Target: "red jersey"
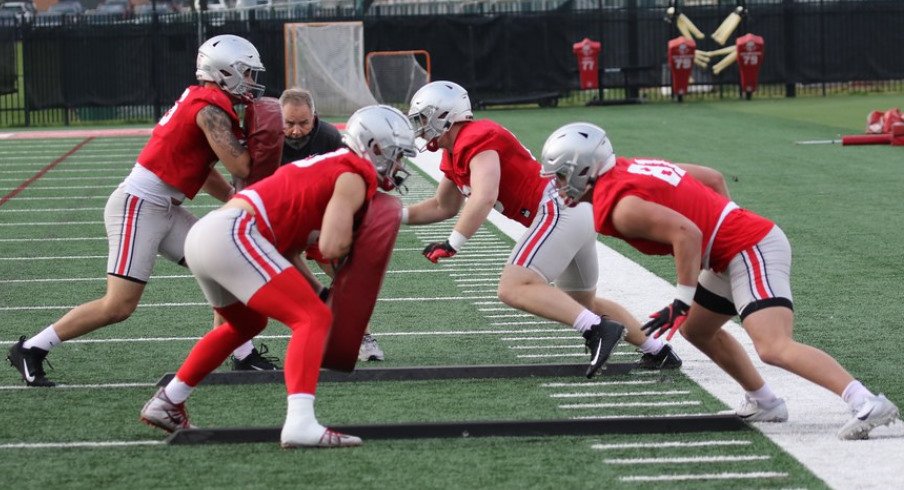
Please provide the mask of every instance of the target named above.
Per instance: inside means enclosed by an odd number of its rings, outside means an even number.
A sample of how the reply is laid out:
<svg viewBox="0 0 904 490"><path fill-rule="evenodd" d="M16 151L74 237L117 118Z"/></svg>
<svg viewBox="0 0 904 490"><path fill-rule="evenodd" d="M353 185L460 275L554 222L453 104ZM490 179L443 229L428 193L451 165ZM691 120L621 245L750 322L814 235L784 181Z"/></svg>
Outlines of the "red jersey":
<svg viewBox="0 0 904 490"><path fill-rule="evenodd" d="M259 228L262 234L271 241L280 253L303 250L316 241L326 207L332 196L337 179L343 174L350 172L362 176L366 185L366 203L372 199L377 189L377 176L374 166L369 162L345 148L283 165L272 175L250 186L236 195L248 202L254 207ZM364 205L358 215L364 211Z"/></svg>
<svg viewBox="0 0 904 490"><path fill-rule="evenodd" d="M208 143L206 135L197 124L196 117L199 111L209 105L213 105L225 111L233 122L233 132L238 139L242 137L238 118L229 96L216 87L195 85L185 90L180 98L170 110L163 116L153 130L151 137L137 158L138 163L152 172L166 183L177 189L191 199L197 194L218 158Z"/></svg>
<svg viewBox="0 0 904 490"><path fill-rule="evenodd" d="M540 177L541 166L511 132L497 123L489 120L479 120L463 124L455 140L452 152L443 151L440 169L449 180L453 182L464 196L469 196L471 191L470 182L471 173L469 165L472 159L481 152L492 150L498 152L500 163L500 181L498 197L495 209L507 217L528 227L533 220L551 178Z"/></svg>
<svg viewBox="0 0 904 490"><path fill-rule="evenodd" d="M727 198L701 183L684 170L669 162L656 159L630 158L617 158L616 165L597 180L594 190L593 201L595 227L597 232L622 239L638 250L648 255L673 255L672 245L642 239L626 238L617 231L612 222L612 212L617 203L625 196L636 196L644 200L658 204L676 211L695 223L703 234L701 254L704 267L708 266L716 272L724 271L732 259L743 250L759 242L774 226L773 222L752 212L739 208Z"/></svg>

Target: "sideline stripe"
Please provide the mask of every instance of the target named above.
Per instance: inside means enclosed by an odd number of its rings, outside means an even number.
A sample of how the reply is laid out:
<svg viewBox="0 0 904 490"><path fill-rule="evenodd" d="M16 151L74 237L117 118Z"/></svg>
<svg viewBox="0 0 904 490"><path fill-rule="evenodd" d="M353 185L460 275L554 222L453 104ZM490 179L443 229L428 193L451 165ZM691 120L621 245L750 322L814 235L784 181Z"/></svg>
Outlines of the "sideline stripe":
<svg viewBox="0 0 904 490"><path fill-rule="evenodd" d="M88 137L67 152L44 167L31 177L25 180L14 189L0 199L0 207L2 205L20 193L32 183L54 168L88 143L94 139L94 137Z"/></svg>

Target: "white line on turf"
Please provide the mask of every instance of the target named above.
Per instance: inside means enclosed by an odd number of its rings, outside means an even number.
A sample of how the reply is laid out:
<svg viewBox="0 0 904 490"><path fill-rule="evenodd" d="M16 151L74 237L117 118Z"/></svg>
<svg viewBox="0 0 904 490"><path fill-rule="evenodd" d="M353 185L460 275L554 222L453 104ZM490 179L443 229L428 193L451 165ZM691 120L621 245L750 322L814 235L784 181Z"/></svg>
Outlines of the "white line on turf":
<svg viewBox="0 0 904 490"><path fill-rule="evenodd" d="M727 439L719 440L695 441L659 441L639 443L627 443L593 444L590 448L598 450L646 449L698 447L748 446L752 444L750 440Z"/></svg>
<svg viewBox="0 0 904 490"><path fill-rule="evenodd" d="M450 296L443 297L434 297L430 298L416 297L384 298L378 298L378 301L386 302L441 301L467 301L475 299L484 299L488 297L484 296L462 297ZM205 302L167 302L165 303L143 303L138 305L139 308L160 308L183 307L209 307L209 304ZM74 305L34 305L30 306L0 307L0 311L17 311L40 310L71 309L75 307ZM531 324L530 322L525 324Z"/></svg>
<svg viewBox="0 0 904 490"><path fill-rule="evenodd" d="M601 397L615 397L638 396L670 396L689 395L691 391L685 390L667 390L665 391L639 391L617 392L586 393L555 393L547 395L551 398L578 398Z"/></svg>
<svg viewBox="0 0 904 490"><path fill-rule="evenodd" d="M119 388L134 388L138 387L142 388L153 387L157 385L154 383L109 383L107 384L57 384L54 388L54 390L61 389L96 389ZM24 389L33 390L36 388L32 388L25 385L6 385L0 386L0 390L17 390Z"/></svg>
<svg viewBox="0 0 904 490"><path fill-rule="evenodd" d="M574 410L602 408L628 408L626 407L639 408L666 407L687 406L697 406L703 404L699 401L695 400L685 400L683 401L669 401L647 402L619 402L597 403L566 404L557 406L561 409Z"/></svg>
<svg viewBox="0 0 904 490"><path fill-rule="evenodd" d="M553 336L531 337L505 337L499 339L502 341L515 341L538 340L574 340L574 335L565 335L561 336Z"/></svg>
<svg viewBox="0 0 904 490"><path fill-rule="evenodd" d="M604 459L603 461L608 464L623 465L646 464L684 464L707 463L744 462L769 460L772 456L764 455L733 455L729 456L699 456L677 457L645 458L624 458Z"/></svg>
<svg viewBox="0 0 904 490"><path fill-rule="evenodd" d="M650 419L668 417L711 417L715 415L723 415L727 412L719 412L715 413L709 412L700 412L692 413L684 412L680 413L662 412L657 412L653 414L643 415L632 412L621 414L608 412L604 415L591 415L575 416L567 417L571 420L605 420L612 419L635 418L641 419L646 418Z"/></svg>
<svg viewBox="0 0 904 490"><path fill-rule="evenodd" d="M166 442L162 440L141 440L139 441L109 441L87 442L51 443L20 443L0 444L0 449L49 449L96 448L114 448L134 446L145 446L162 445Z"/></svg>
<svg viewBox="0 0 904 490"><path fill-rule="evenodd" d="M640 475L619 477L619 481L630 482L655 482L684 481L709 480L757 479L770 478L784 478L788 476L788 473L782 472L749 472L745 473L737 472L727 472L725 473L691 474L667 475L654 475L648 476Z"/></svg>
<svg viewBox="0 0 904 490"><path fill-rule="evenodd" d="M389 332L379 332L378 337L432 336L486 335L497 335L531 333L543 333L553 331L549 329L519 330L468 330L460 329L458 330L429 331ZM66 341L66 344L94 344L117 343L152 342L197 341L201 337L193 336L185 336L183 337L145 337L123 338L89 339L79 338ZM254 337L257 339L266 340L289 339L290 335L261 335ZM13 344L19 339L2 341L3 344Z"/></svg>
<svg viewBox="0 0 904 490"><path fill-rule="evenodd" d="M575 388L596 387L605 386L646 385L658 383L658 381L652 380L634 380L632 381L598 381L576 382L567 382L545 383L540 384L539 387L556 388Z"/></svg>
<svg viewBox="0 0 904 490"><path fill-rule="evenodd" d="M0 242L31 242L38 241L42 242L51 241L63 241L67 242L74 241L107 241L107 237L103 236L96 237L84 237L62 238L6 238L0 239Z"/></svg>

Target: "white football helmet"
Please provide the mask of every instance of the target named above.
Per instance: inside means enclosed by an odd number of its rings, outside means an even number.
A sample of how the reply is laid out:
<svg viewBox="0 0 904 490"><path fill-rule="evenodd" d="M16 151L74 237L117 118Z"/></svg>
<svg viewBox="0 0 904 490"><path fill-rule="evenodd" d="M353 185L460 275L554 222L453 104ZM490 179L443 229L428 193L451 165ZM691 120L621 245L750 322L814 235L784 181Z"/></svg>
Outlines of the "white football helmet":
<svg viewBox="0 0 904 490"><path fill-rule="evenodd" d="M542 149L540 161L542 166L541 175L548 177L554 176L565 182L559 190L564 196L566 205L574 206L587 191L591 183L615 166L616 158L614 151L605 131L594 124L580 122L568 124L554 131L546 141Z"/></svg>
<svg viewBox="0 0 904 490"><path fill-rule="evenodd" d="M417 155L414 131L408 118L399 110L385 105L373 105L358 110L348 120L343 141L351 150L374 165L378 174L380 187L387 191L397 188L402 192L404 182L410 174L405 169L404 157L413 157Z"/></svg>
<svg viewBox="0 0 904 490"><path fill-rule="evenodd" d="M448 81L435 81L421 87L413 96L408 114L417 135L428 142L428 149L437 150L435 140L448 131L455 122L473 120L470 101L467 91L458 84Z"/></svg>
<svg viewBox="0 0 904 490"><path fill-rule="evenodd" d="M210 38L199 47L196 64L197 69L196 76L199 81L214 82L225 91L239 98L257 98L263 94L264 86L256 82L259 72L265 71L258 52L254 45L245 39L238 36L226 34ZM245 73L250 71L252 83L245 79Z"/></svg>

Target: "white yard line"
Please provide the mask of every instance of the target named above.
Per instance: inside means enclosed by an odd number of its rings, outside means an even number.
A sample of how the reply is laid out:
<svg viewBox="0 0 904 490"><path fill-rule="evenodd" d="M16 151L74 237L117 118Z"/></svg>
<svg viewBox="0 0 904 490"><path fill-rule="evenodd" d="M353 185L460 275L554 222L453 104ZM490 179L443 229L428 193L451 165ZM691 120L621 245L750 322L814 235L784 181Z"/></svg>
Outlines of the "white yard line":
<svg viewBox="0 0 904 490"><path fill-rule="evenodd" d="M472 330L458 328L454 330L428 331L382 332L375 335L379 337L435 336L487 335L500 335L534 333L547 333L553 330L547 329L501 330ZM95 344L118 343L159 342L165 343L176 341L196 341L201 338L197 336L182 336L178 337L144 337L91 339L79 338L66 341L66 344ZM267 340L290 339L290 334L280 335L269 334L256 336L255 339ZM17 339L1 340L3 346L15 343ZM570 385L574 386L591 386L589 385Z"/></svg>
<svg viewBox="0 0 904 490"><path fill-rule="evenodd" d="M630 482L669 482L686 481L709 480L725 480L748 479L781 478L787 478L789 473L779 472L751 472L747 473L735 472L730 473L715 473L693 474L671 475L657 475L643 476L643 475L619 477L619 481Z"/></svg>
<svg viewBox="0 0 904 490"><path fill-rule="evenodd" d="M140 440L138 441L110 441L88 442L50 443L22 443L0 444L0 449L64 449L87 448L117 448L135 446L147 446L162 445L166 442L162 440Z"/></svg>
<svg viewBox="0 0 904 490"><path fill-rule="evenodd" d="M850 416L845 403L828 391L782 370L767 366L760 361L749 338L737 324L732 323L727 328L741 343L768 381L773 390L786 399L790 413L790 421L780 424L754 424L758 429L832 487L840 489L877 489L900 488L904 465L904 423L898 422L892 426L875 429L871 441L840 441L834 433ZM601 243L596 243L601 270L598 294L618 302L639 318L644 318L675 297L674 286ZM682 371L706 390L730 407L736 406L742 395L742 389L709 359L678 335L671 344L684 361ZM488 220L515 240L523 233L524 227L494 211ZM414 162L437 182L440 177L437 155L424 153ZM765 473L750 478L769 478L772 473ZM624 480L629 481L679 481L673 480ZM705 479L698 474L695 479Z"/></svg>
<svg viewBox="0 0 904 490"><path fill-rule="evenodd" d="M694 442L686 441L657 441L646 443L627 443L597 444L591 445L592 449L601 450L647 449L674 448L697 447L712 447L735 446L747 446L753 444L748 440L742 440L730 439L728 440L720 440L698 441Z"/></svg>
<svg viewBox="0 0 904 490"><path fill-rule="evenodd" d="M644 458L621 458L605 459L602 461L608 464L625 465L669 464L688 464L711 463L739 462L760 461L772 459L767 455L734 455L730 456L700 456L678 457Z"/></svg>

